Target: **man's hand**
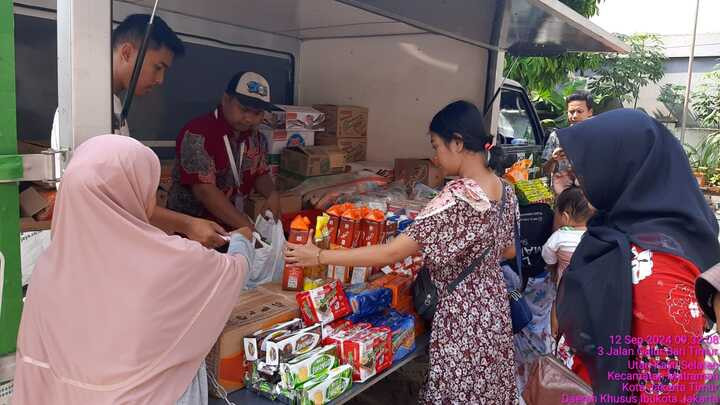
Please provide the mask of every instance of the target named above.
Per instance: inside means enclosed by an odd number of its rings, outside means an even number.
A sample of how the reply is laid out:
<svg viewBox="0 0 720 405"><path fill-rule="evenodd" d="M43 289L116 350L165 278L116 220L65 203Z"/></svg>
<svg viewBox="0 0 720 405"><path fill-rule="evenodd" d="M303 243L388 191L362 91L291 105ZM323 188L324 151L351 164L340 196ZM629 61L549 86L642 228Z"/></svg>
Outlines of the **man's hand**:
<svg viewBox="0 0 720 405"><path fill-rule="evenodd" d="M189 239L196 241L208 248L213 249L224 245L228 242L222 237L228 235L226 231L218 224L212 221L193 217L189 221L185 230L184 233Z"/></svg>
<svg viewBox="0 0 720 405"><path fill-rule="evenodd" d="M557 148L553 151L552 155L552 159L556 162L560 161L564 159L568 159L563 149L561 148Z"/></svg>
<svg viewBox="0 0 720 405"><path fill-rule="evenodd" d="M261 209L261 215L264 215L267 210L271 211L273 216L276 221L279 221L282 213L281 211L279 194L274 190L267 199L263 205Z"/></svg>
<svg viewBox="0 0 720 405"><path fill-rule="evenodd" d="M238 233L245 237L247 239L251 241L252 241L252 229L248 227L242 227L230 233L233 234Z"/></svg>

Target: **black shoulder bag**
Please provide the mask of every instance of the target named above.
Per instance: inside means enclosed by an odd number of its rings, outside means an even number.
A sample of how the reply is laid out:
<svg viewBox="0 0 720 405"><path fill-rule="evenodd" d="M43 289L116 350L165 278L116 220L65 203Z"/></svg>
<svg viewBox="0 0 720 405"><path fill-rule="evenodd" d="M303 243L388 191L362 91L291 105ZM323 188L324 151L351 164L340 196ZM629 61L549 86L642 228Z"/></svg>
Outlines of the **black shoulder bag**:
<svg viewBox="0 0 720 405"><path fill-rule="evenodd" d="M415 309L419 316L426 321L431 324L435 313L438 300L438 289L432 281L428 267L423 267L419 272L412 286L413 301ZM486 248L459 276L448 285L446 294L451 294L465 278L473 272L478 264L480 264L491 248ZM505 209L505 183L503 182L501 202L501 206L498 216L501 216Z"/></svg>

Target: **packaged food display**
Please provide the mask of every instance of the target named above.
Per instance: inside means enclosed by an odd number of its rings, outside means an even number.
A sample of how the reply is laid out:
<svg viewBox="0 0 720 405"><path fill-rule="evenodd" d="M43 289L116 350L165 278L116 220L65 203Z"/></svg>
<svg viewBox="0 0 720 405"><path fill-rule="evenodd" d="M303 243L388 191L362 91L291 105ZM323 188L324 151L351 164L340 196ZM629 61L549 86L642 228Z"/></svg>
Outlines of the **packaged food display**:
<svg viewBox="0 0 720 405"><path fill-rule="evenodd" d="M331 370L339 365L339 359L337 353L337 347L333 345L318 348L306 354L297 357L287 362L280 365L280 373L281 379L285 387L292 388L296 388L309 380L326 374Z"/></svg>
<svg viewBox="0 0 720 405"><path fill-rule="evenodd" d="M377 319L373 324L375 326L383 326L389 328L392 332L393 361L397 361L402 359L414 351L416 347L415 340L415 320L413 315L403 314L393 310L389 310L384 316Z"/></svg>
<svg viewBox="0 0 720 405"><path fill-rule="evenodd" d="M341 265L328 265L327 276L330 279L337 280L347 284L351 284L351 279L353 267Z"/></svg>
<svg viewBox="0 0 720 405"><path fill-rule="evenodd" d="M245 361L255 361L261 358L263 358L267 348L266 346L268 341L272 339L300 329L302 328L302 323L300 319L297 318L290 321L277 324L267 329L256 331L251 335L243 338L243 342L245 357Z"/></svg>
<svg viewBox="0 0 720 405"><path fill-rule="evenodd" d="M329 218L328 221L328 228L329 240L330 246L337 245L337 236L340 224L341 218L345 211L355 208L352 204L341 204L339 205L335 205L329 208L326 212Z"/></svg>
<svg viewBox="0 0 720 405"><path fill-rule="evenodd" d="M357 334L362 332L372 327L371 323L360 322L362 323L356 323L351 326L338 331L330 335L326 340L327 344L332 344L337 346L340 358L344 361L345 358L344 353L344 343L350 339Z"/></svg>
<svg viewBox="0 0 720 405"><path fill-rule="evenodd" d="M353 322L346 319L340 319L328 324L324 325L322 331L323 345L327 345L330 344L327 340L328 337L343 330L347 329L353 326Z"/></svg>
<svg viewBox="0 0 720 405"><path fill-rule="evenodd" d="M322 275L322 277L316 278L305 276L304 280L304 284L303 291L309 291L319 287L328 283L331 281L324 277L326 275Z"/></svg>
<svg viewBox="0 0 720 405"><path fill-rule="evenodd" d="M519 203L524 205L538 203L552 204L554 199L554 195L541 178L532 180L519 181L515 184L515 188Z"/></svg>
<svg viewBox="0 0 720 405"><path fill-rule="evenodd" d="M361 237L358 246L366 246L377 245L382 243L385 230L385 214L379 210L370 210L363 218L361 222Z"/></svg>
<svg viewBox="0 0 720 405"><path fill-rule="evenodd" d="M326 404L335 399L347 391L352 387L352 368L347 365L343 365L332 370L325 376L308 381L304 384L300 395L301 401L301 405L321 405Z"/></svg>
<svg viewBox="0 0 720 405"><path fill-rule="evenodd" d="M391 304L393 296L391 290L387 288L378 288L368 284L357 284L349 286L346 293L354 314L359 315L370 315L381 311L388 308Z"/></svg>
<svg viewBox="0 0 720 405"><path fill-rule="evenodd" d="M296 356L307 353L319 346L322 339L322 329L320 325L314 325L303 329L273 338L267 342L266 359L266 364L272 366L278 366L281 362L286 361Z"/></svg>
<svg viewBox="0 0 720 405"><path fill-rule="evenodd" d="M353 367L353 381L363 382L390 367L392 363L393 359L391 335L391 329L384 327L377 328L371 328L355 335L343 343L343 361Z"/></svg>
<svg viewBox="0 0 720 405"><path fill-rule="evenodd" d="M302 291L304 284L304 271L303 267L287 264L284 266L282 289L290 291ZM291 223L288 242L295 244L305 244L308 242L310 231L309 227L311 222L307 217L297 216Z"/></svg>
<svg viewBox="0 0 720 405"><path fill-rule="evenodd" d="M398 231L398 225L399 217L392 215L386 218L385 225L384 234L383 238L382 243L390 243L395 237Z"/></svg>
<svg viewBox="0 0 720 405"><path fill-rule="evenodd" d="M326 324L350 314L352 310L341 283L338 281L334 281L315 289L298 293L296 298L300 308L301 317L306 324L315 324L317 323Z"/></svg>
<svg viewBox="0 0 720 405"><path fill-rule="evenodd" d="M361 235L361 222L363 215L362 209L351 209L344 212L341 218L336 241L337 245L344 248L352 248L357 247L359 239Z"/></svg>

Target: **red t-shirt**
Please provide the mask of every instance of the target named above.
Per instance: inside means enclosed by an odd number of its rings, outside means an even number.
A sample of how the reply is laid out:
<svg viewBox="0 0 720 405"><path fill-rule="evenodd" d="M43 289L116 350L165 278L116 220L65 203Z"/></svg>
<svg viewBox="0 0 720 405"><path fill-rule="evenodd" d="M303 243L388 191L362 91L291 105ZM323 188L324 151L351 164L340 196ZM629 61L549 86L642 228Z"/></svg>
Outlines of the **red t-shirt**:
<svg viewBox="0 0 720 405"><path fill-rule="evenodd" d="M173 173L173 182L168 201L168 208L191 215L216 220L194 196L192 192L192 184L214 184L227 196L232 204L238 193L243 198L247 197L252 191L258 178L269 173L267 160L268 146L265 137L256 131L249 131L236 135L223 118L222 109L219 105L214 111L190 121L179 133L176 143L176 161ZM240 177L240 185L236 184L224 139L227 135ZM245 145L245 154L241 156L241 144Z"/></svg>

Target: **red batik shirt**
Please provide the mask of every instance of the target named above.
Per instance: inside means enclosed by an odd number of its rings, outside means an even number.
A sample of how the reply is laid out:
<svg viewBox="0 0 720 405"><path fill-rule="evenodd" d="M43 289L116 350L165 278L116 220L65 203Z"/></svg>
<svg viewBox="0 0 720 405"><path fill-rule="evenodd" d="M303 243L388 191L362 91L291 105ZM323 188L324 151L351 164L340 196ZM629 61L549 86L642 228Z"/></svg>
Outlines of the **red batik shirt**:
<svg viewBox="0 0 720 405"><path fill-rule="evenodd" d="M267 159L268 147L266 139L256 131L251 131L235 134L224 119L222 109L219 105L214 111L192 120L180 131L176 143L176 161L173 173L173 182L168 201L168 208L193 216L216 220L194 196L191 187L196 184L215 184L228 198L232 204L238 194L242 198L247 197L252 191L258 178L269 173ZM227 134L237 166L240 173L240 184L238 188L234 178L224 140ZM245 152L241 159L241 146L244 142Z"/></svg>

